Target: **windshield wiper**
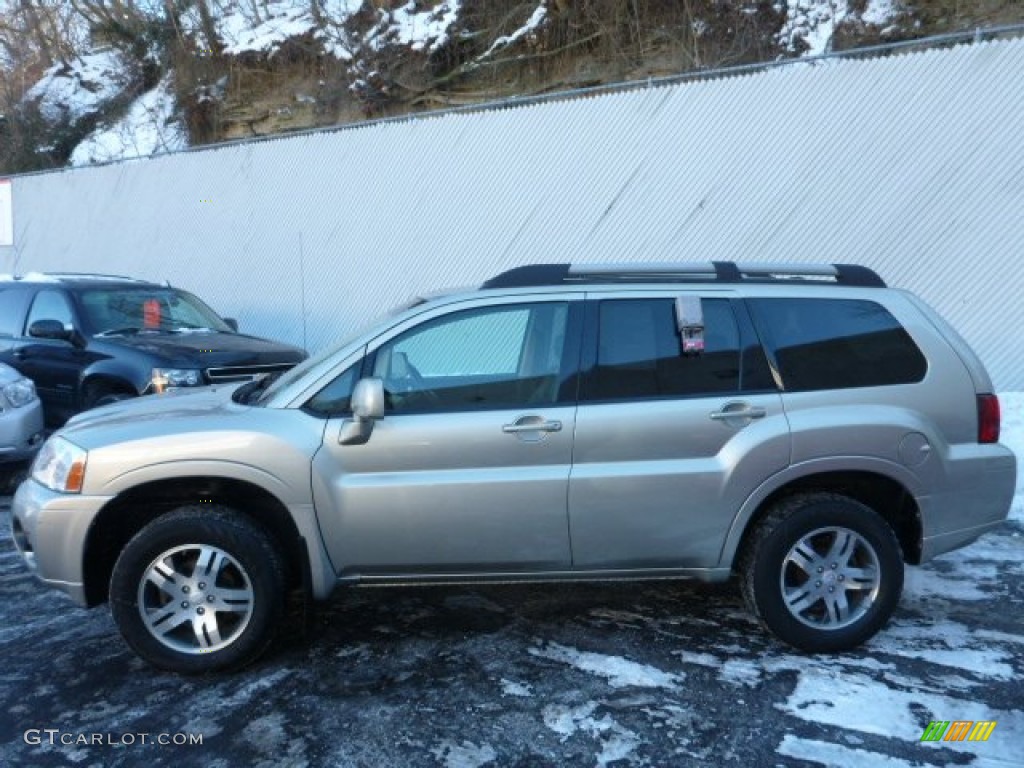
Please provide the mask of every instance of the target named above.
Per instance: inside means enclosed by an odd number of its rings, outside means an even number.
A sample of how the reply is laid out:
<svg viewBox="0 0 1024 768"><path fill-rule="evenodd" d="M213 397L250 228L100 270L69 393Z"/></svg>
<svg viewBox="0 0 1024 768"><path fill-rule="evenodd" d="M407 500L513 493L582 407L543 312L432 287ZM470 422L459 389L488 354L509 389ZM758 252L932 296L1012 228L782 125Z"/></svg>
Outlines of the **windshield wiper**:
<svg viewBox="0 0 1024 768"><path fill-rule="evenodd" d="M199 332L214 332L216 330L205 326L201 326L186 324L182 324L168 329L169 332L176 333Z"/></svg>
<svg viewBox="0 0 1024 768"><path fill-rule="evenodd" d="M123 327L106 330L96 334L97 337L104 337L118 335L135 335L141 332L143 329L133 326L127 326Z"/></svg>

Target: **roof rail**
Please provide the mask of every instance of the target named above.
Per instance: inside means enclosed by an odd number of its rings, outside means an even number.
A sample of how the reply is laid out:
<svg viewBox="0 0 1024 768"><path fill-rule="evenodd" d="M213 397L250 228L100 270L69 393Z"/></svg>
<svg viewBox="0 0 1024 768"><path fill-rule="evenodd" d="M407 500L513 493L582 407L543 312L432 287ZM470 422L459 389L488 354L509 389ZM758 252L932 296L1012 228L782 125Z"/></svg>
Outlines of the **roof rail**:
<svg viewBox="0 0 1024 768"><path fill-rule="evenodd" d="M867 267L846 264L747 263L724 262L679 262L671 263L594 264L590 265L546 264L522 266L501 273L483 283L482 288L503 288L549 286L570 283L597 283L620 282L652 283L667 282L674 283L709 282L732 284L741 283L765 283L795 281L822 284L868 287L886 287L885 283L877 273Z"/></svg>
<svg viewBox="0 0 1024 768"><path fill-rule="evenodd" d="M128 276L96 273L56 272L28 272L21 274L0 274L0 281L7 282L44 282L57 283L64 279L73 280L117 280L138 283L150 283L145 280Z"/></svg>
<svg viewBox="0 0 1024 768"><path fill-rule="evenodd" d="M142 279L123 275L96 273L76 272L48 272L40 274L50 277L58 279L91 280L121 280L140 283L146 283L151 282Z"/></svg>

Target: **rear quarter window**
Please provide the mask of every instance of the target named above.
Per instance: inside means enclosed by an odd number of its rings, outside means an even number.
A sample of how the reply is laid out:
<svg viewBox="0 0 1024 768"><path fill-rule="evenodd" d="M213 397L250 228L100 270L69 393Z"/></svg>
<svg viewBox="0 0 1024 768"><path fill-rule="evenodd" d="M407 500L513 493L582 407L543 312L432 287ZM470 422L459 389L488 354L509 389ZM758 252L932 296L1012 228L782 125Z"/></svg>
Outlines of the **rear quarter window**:
<svg viewBox="0 0 1024 768"><path fill-rule="evenodd" d="M926 359L911 337L891 313L880 304L868 300L803 298L791 299L762 298L747 300L767 344L774 353L785 391L801 391L880 386L913 383L923 379L927 370Z"/></svg>

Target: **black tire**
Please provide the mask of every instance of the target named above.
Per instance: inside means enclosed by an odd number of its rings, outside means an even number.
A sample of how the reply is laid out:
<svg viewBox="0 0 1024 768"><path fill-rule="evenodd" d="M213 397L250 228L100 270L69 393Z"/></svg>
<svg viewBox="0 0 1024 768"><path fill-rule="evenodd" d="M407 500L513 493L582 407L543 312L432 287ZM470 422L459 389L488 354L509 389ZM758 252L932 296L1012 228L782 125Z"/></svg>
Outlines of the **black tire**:
<svg viewBox="0 0 1024 768"><path fill-rule="evenodd" d="M854 648L876 634L889 620L902 594L904 571L901 550L891 526L874 510L848 497L831 493L808 493L786 499L773 506L750 534L740 559L738 569L743 595L749 609L781 640L807 652L836 652Z"/></svg>
<svg viewBox="0 0 1024 768"><path fill-rule="evenodd" d="M269 536L251 521L227 507L216 505L184 506L156 519L135 535L123 549L115 565L110 584L111 611L122 636L136 653L160 669L185 674L195 674L238 669L255 660L270 644L283 615L285 592L285 563Z"/></svg>
<svg viewBox="0 0 1024 768"><path fill-rule="evenodd" d="M90 384L85 392L84 403L86 409L91 409L107 405L135 397L135 393L127 391L123 389L119 389L111 385L97 383L95 384Z"/></svg>
<svg viewBox="0 0 1024 768"><path fill-rule="evenodd" d="M7 495L13 495L19 486L28 476L29 462L0 464L0 496Z"/></svg>

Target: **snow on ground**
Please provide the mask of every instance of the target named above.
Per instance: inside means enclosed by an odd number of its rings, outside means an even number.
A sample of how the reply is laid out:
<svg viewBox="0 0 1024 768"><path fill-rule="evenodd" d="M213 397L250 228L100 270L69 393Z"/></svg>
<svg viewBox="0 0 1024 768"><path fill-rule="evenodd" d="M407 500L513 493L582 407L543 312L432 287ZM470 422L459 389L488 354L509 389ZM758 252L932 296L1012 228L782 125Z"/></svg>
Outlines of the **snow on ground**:
<svg viewBox="0 0 1024 768"><path fill-rule="evenodd" d="M76 166L140 157L184 149L188 146L187 135L182 125L176 120L175 97L169 75L161 81L157 87L139 97L130 107L125 115L112 125L99 127L77 146L71 155L70 164Z"/></svg>
<svg viewBox="0 0 1024 768"><path fill-rule="evenodd" d="M430 752L447 768L477 768L494 762L497 756L494 750L488 745L479 746L467 741L456 743L452 740L444 740Z"/></svg>
<svg viewBox="0 0 1024 768"><path fill-rule="evenodd" d="M58 123L65 119L74 124L84 117L96 112L123 92L128 80L120 55L111 48L82 55L72 60L67 66L59 62L49 68L38 82L29 89L24 98L26 102L38 101L40 111L44 118L52 123Z"/></svg>
<svg viewBox="0 0 1024 768"><path fill-rule="evenodd" d="M583 671L605 677L611 687L645 687L673 689L684 679L680 675L668 673L653 667L634 662L618 657L582 651L553 643L545 647L530 649L531 655L547 658L567 664Z"/></svg>
<svg viewBox="0 0 1024 768"><path fill-rule="evenodd" d="M599 739L602 748L595 758L598 766L605 766L612 762L628 757L641 742L635 733L624 727L607 713L598 719L592 716L599 705L595 702L591 701L579 706L571 707L556 704L545 706L542 713L544 723L550 729L559 735L564 742L579 732Z"/></svg>

